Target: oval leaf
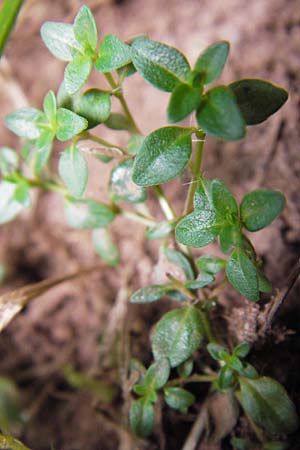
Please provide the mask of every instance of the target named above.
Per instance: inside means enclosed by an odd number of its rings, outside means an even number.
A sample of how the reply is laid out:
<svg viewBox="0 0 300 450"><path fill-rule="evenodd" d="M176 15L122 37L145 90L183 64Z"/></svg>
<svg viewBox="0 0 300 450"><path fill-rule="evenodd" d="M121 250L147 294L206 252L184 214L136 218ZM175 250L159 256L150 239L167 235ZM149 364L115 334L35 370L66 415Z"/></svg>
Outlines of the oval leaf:
<svg viewBox="0 0 300 450"><path fill-rule="evenodd" d="M202 247L206 245L215 240L219 233L221 228L221 223L218 223L214 211L210 210L205 210L201 211L195 210L194 212L188 215L181 220L177 225L175 231L175 235L178 242L185 245L193 247Z"/></svg>
<svg viewBox="0 0 300 450"><path fill-rule="evenodd" d="M241 79L229 85L235 96L238 105L244 118L246 125L254 125L263 122L271 115L281 108L288 98L288 92L285 90L267 81L260 79Z"/></svg>
<svg viewBox="0 0 300 450"><path fill-rule="evenodd" d="M92 67L92 63L90 58L83 55L78 55L68 64L65 70L64 75L64 82L66 91L71 95L73 95L80 90L87 80L90 74Z"/></svg>
<svg viewBox="0 0 300 450"><path fill-rule="evenodd" d="M88 120L88 128L92 128L106 121L110 115L111 109L111 95L107 92L94 88L93 88L83 92L85 93L75 100L74 107L74 111L81 116Z"/></svg>
<svg viewBox="0 0 300 450"><path fill-rule="evenodd" d="M110 209L105 205L90 199L76 199L68 198L65 204L65 212L67 223L72 227L78 229L89 229L100 228L105 226L112 222L115 216L111 209Z"/></svg>
<svg viewBox="0 0 300 450"><path fill-rule="evenodd" d="M63 108L59 108L57 114L57 131L56 135L57 139L61 141L65 141L70 139L78 134L82 131L87 128L88 124L87 120L73 112L67 109Z"/></svg>
<svg viewBox="0 0 300 450"><path fill-rule="evenodd" d="M98 39L96 23L92 13L89 7L84 4L79 10L75 18L73 28L75 37L78 43L82 45L86 49L95 50L97 45L97 39Z"/></svg>
<svg viewBox="0 0 300 450"><path fill-rule="evenodd" d="M250 231L257 231L269 225L283 210L285 203L285 198L279 191L265 190L262 189L253 191L245 195L241 204L241 218L246 228Z"/></svg>
<svg viewBox="0 0 300 450"><path fill-rule="evenodd" d="M245 252L240 249L236 249L232 254L229 259L227 263L226 270L226 274L231 284L244 296L249 299L253 301L259 300L259 293L258 280L256 268L252 262L248 257Z"/></svg>
<svg viewBox="0 0 300 450"><path fill-rule="evenodd" d="M183 54L179 52L176 48L157 42L151 40L146 37L142 37L135 39L132 45L132 60L135 67L144 79L159 89L170 92L180 83L184 83L188 80L190 73L190 67L188 62Z"/></svg>
<svg viewBox="0 0 300 450"><path fill-rule="evenodd" d="M273 379L266 377L261 377L254 379L250 379L241 377L239 380L241 389L241 403L244 409L254 422L265 429L272 435L288 434L294 432L298 427L298 419L294 405L288 396L283 386Z"/></svg>
<svg viewBox="0 0 300 450"><path fill-rule="evenodd" d="M202 256L196 259L196 266L201 270L210 274L215 274L224 269L225 269L226 265L226 261L223 259L218 257L212 256L207 256Z"/></svg>
<svg viewBox="0 0 300 450"><path fill-rule="evenodd" d="M95 249L98 255L108 264L112 266L116 266L120 261L120 257L118 248L112 239L111 235L106 228L101 228L93 230L92 235L92 240Z"/></svg>
<svg viewBox="0 0 300 450"><path fill-rule="evenodd" d="M193 88L186 84L180 84L173 90L168 107L167 114L169 123L175 123L182 120L195 110L200 106L202 90L199 88Z"/></svg>
<svg viewBox="0 0 300 450"><path fill-rule="evenodd" d="M168 358L172 367L176 367L192 355L191 354L199 347L203 339L203 327L199 311L193 306L192 306L175 309L165 314L156 325L151 339L152 343L152 350L156 360L166 357Z"/></svg>
<svg viewBox="0 0 300 450"><path fill-rule="evenodd" d="M229 42L225 41L220 41L211 45L204 50L200 55L196 62L195 67L195 71L200 73L203 77L204 84L209 84L220 76L222 72L228 56L229 50Z"/></svg>
<svg viewBox="0 0 300 450"><path fill-rule="evenodd" d="M64 23L56 22L45 22L41 28L41 36L46 46L51 53L56 57L61 60L66 61L71 61L76 54L81 51L81 46L77 41L74 34L73 25Z"/></svg>
<svg viewBox="0 0 300 450"><path fill-rule="evenodd" d="M98 71L106 73L117 69L131 62L131 54L130 47L115 36L110 34L105 36L100 44L99 57L96 62L95 66Z"/></svg>
<svg viewBox="0 0 300 450"><path fill-rule="evenodd" d="M130 301L130 302L135 303L149 303L158 300L162 297L168 294L169 291L172 290L172 286L164 285L150 285L139 289L131 296Z"/></svg>
<svg viewBox="0 0 300 450"><path fill-rule="evenodd" d="M169 387L164 389L164 397L166 402L171 408L176 409L183 413L184 414L186 414L188 409L196 400L195 396L188 391L182 388L176 387Z"/></svg>
<svg viewBox="0 0 300 450"><path fill-rule="evenodd" d="M59 161L59 174L67 186L71 194L75 197L81 197L85 190L87 182L88 176L88 168L87 163L85 158L75 145L70 145L61 155Z"/></svg>
<svg viewBox="0 0 300 450"><path fill-rule="evenodd" d="M142 146L136 157L133 168L133 180L137 185L146 186L155 185L167 182L180 174L187 164L190 158L192 149L191 138L191 129L187 128L173 127L165 127L154 131L144 139Z"/></svg>
<svg viewBox="0 0 300 450"><path fill-rule="evenodd" d="M224 86L218 86L208 91L197 112L197 117L198 125L208 134L214 137L225 140L239 140L245 136L245 124L234 95L230 89Z"/></svg>
<svg viewBox="0 0 300 450"><path fill-rule="evenodd" d="M152 404L148 401L143 398L135 401L131 404L130 413L130 424L132 429L137 436L144 438L148 436L152 433L154 426L154 408Z"/></svg>
<svg viewBox="0 0 300 450"><path fill-rule="evenodd" d="M18 136L29 139L36 139L40 136L41 132L38 126L39 121L43 120L43 116L42 112L35 108L22 108L9 114L4 118L4 122L7 128Z"/></svg>

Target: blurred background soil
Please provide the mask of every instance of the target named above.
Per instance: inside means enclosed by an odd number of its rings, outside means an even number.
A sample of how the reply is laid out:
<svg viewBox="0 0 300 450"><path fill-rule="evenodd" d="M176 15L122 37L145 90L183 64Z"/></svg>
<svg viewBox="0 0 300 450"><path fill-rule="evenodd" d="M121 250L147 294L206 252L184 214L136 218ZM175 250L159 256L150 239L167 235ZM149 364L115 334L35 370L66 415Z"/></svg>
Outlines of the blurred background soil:
<svg viewBox="0 0 300 450"><path fill-rule="evenodd" d="M86 0L96 17L100 34L112 33L124 39L141 33L178 47L194 62L203 48L218 39L228 39L231 44L230 58L221 80L224 84L243 77L266 78L288 89L291 95L283 109L265 123L249 130L244 142L229 143L208 139L204 160L204 172L209 177L217 177L229 185L239 199L249 190L260 187L278 189L286 195L287 203L284 213L271 227L251 237L265 265L266 272L276 288L283 288L299 256L300 174L299 142L300 128L300 0L164 0L118 0ZM100 450L130 449L130 439L118 424L122 422L122 393L108 406L68 387L60 368L69 362L86 374L97 375L108 381L117 377L111 359L116 358L116 343L123 332L131 335L131 354L148 364L151 358L148 342L149 329L167 305L128 308L125 288L133 289L150 282L157 257L157 246L144 241L144 228L117 218L112 228L121 250L122 262L117 269L103 269L86 278L59 286L30 304L0 336L0 374L9 376L19 384L28 410L28 422L20 437L29 446L37 450L56 449ZM3 291L63 274L98 261L88 233L68 229L64 219L61 200L54 193L40 193L35 194L33 207L14 222L0 228L0 261L7 269ZM83 1L27 0L6 50L6 58L1 62L0 89L1 120L10 111L26 105L40 107L45 93L52 88L56 91L62 79L64 64L54 58L44 46L39 33L42 23L47 20L71 22ZM275 377L286 385L296 403L300 405L299 371L300 367L300 329L299 284L288 297L275 323L273 335L258 348L253 361L262 372ZM145 134L167 123L165 111L169 95L156 90L135 75L125 83L125 95L139 125ZM232 342L256 337L258 307L236 298L231 290L223 301L224 315ZM166 439L166 450L176 450L181 448L196 410L185 420L178 414L168 412L163 426L159 426L151 442L137 448L162 448ZM90 176L87 194L105 200L105 186L113 164L105 165L89 159ZM166 189L177 211L181 210L188 187L184 181L169 183ZM9 145L19 149L19 143L0 121L1 146ZM102 136L125 143L127 134L104 130ZM63 147L56 147L51 164L56 171L59 154ZM101 75L94 73L89 84L102 87Z"/></svg>

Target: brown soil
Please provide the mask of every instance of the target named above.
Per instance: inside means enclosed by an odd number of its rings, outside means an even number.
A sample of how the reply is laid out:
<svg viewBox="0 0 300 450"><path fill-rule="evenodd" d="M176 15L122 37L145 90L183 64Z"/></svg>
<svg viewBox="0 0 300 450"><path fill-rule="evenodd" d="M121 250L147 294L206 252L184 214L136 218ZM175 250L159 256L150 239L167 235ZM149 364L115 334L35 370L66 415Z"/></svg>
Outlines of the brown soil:
<svg viewBox="0 0 300 450"><path fill-rule="evenodd" d="M118 269L104 269L79 281L65 283L32 302L0 336L1 361L0 374L9 376L18 383L28 414L28 421L20 437L28 446L36 450L56 449L67 450L127 450L135 448L177 450L181 448L197 412L196 407L187 418L168 410L149 443L135 445L119 424L124 420L121 391L110 407L86 394L72 390L65 381L61 369L68 362L83 372L109 381L118 379L113 360L118 352L123 356L119 338L131 334L131 354L148 364L151 359L148 341L148 331L168 305L156 305L147 308L129 307L124 296L124 288L134 289L150 281L156 259L157 246L144 242L144 228L117 218L112 228L121 248L122 262ZM299 156L300 82L300 9L298 0L208 0L164 1L154 0L100 1L86 0L95 13L100 33L113 33L124 39L137 34L149 34L152 38L180 47L194 62L201 48L217 39L224 38L231 41L231 55L222 79L224 83L243 76L267 78L289 89L290 97L284 108L264 124L249 130L245 142L227 143L208 140L204 164L206 176L217 177L226 182L240 199L248 190L260 187L279 189L286 195L287 203L284 213L271 227L253 236L253 241L265 265L267 275L277 288L284 288L299 256L300 191L299 186L300 162ZM1 228L0 243L1 259L8 271L3 289L7 290L59 275L97 262L88 233L71 230L66 226L60 201L54 193L38 193L35 198L32 209L14 222ZM6 61L2 64L0 92L1 117L12 110L28 104L38 107L47 90L58 88L62 78L63 64L53 58L45 48L39 35L40 26L46 20L71 21L82 1L28 0L7 48ZM296 403L300 405L299 373L300 365L300 332L299 283L289 295L275 320L272 334L256 343L253 362L262 373L275 377L285 385ZM164 112L169 96L151 87L138 77L131 77L124 88L132 110L145 134L167 123ZM237 298L232 290L222 301L221 318L226 321L231 343L247 338L256 342L259 323L259 308ZM88 193L105 199L105 184L112 166L96 164L90 159L90 177ZM187 191L187 185L174 182L166 188L176 209L180 210ZM2 145L18 145L12 135L0 124ZM227 441L220 446L201 445L198 450L231 448ZM55 169L61 148L57 148L51 163ZM239 432L247 435L247 426L242 420L239 424ZM201 400L207 390L202 387L195 391ZM92 85L100 85L97 73L92 79ZM300 448L300 441L295 437L295 449Z"/></svg>

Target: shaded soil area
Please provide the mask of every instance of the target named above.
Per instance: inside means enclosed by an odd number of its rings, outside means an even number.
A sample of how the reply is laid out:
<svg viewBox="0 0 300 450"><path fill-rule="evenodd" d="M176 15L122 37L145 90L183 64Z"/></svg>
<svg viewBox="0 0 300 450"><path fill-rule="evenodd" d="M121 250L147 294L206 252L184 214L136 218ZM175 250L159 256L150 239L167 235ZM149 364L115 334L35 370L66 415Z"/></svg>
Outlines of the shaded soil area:
<svg viewBox="0 0 300 450"><path fill-rule="evenodd" d="M86 277L58 286L31 303L0 336L0 373L15 380L20 388L28 422L19 436L32 449L88 450L181 449L207 391L205 386L190 386L199 400L186 416L158 407L157 425L153 437L147 442L135 442L126 430L126 403L128 399L126 388L118 389L111 404L107 404L99 397L71 389L62 372L68 363L84 373L105 381L107 391L115 382L122 383L122 371L130 354L148 364L152 361L148 337L152 326L172 304L157 304L143 308L128 305L128 292L155 280L158 245L145 240L143 227L118 218L111 227L121 250L121 265L117 268L103 268ZM282 216L267 229L251 236L269 278L276 288L284 289L299 257L300 245L299 225L300 221L299 157L300 127L300 9L298 0L223 0L150 1L128 0L115 2L87 0L96 16L99 31L103 34L112 33L124 39L141 33L183 49L193 63L203 47L218 39L228 39L231 44L230 58L222 78L224 84L241 77L265 77L290 91L289 101L280 112L263 124L248 130L247 138L243 142L227 143L208 139L204 159L204 172L207 177L216 177L225 182L240 199L249 190L262 187L282 190L286 197L287 204ZM93 249L89 232L72 230L65 223L61 199L56 194L40 192L33 198L33 207L14 222L0 228L0 259L7 269L2 292L63 274L99 262ZM7 48L6 60L2 62L0 90L1 118L11 110L28 105L39 107L48 89L57 89L62 79L64 65L52 57L44 46L39 34L40 25L47 20L72 21L82 1L28 0ZM238 298L233 290L222 294L215 320L218 335L231 344L245 339L256 342L250 360L262 374L272 376L285 385L296 404L300 409L299 371L300 367L300 312L298 283L287 297L274 321L271 333L262 340L256 337L263 318L264 304L258 306ZM145 135L154 129L167 124L165 111L169 96L154 89L135 75L125 83L125 94L131 109ZM103 165L89 158L90 177L86 194L102 200L106 198L105 187L113 164ZM176 211L181 212L190 179L168 183L166 190ZM19 146L16 140L0 123L1 145ZM200 444L199 450L231 449L228 439L219 444ZM126 144L127 135L104 130L102 136ZM252 436L245 419L238 422L237 435ZM57 146L50 164L55 171L62 147ZM92 74L90 86L105 86L98 74ZM294 449L300 448L300 438L294 437ZM150 194L150 209L156 212L154 201Z"/></svg>

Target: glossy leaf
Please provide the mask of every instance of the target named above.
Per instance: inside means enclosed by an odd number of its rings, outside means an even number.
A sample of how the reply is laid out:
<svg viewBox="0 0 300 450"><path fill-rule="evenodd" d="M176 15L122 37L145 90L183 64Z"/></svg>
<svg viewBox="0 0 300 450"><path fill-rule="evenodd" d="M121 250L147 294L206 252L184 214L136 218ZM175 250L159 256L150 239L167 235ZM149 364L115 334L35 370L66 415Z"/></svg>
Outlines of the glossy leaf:
<svg viewBox="0 0 300 450"><path fill-rule="evenodd" d="M45 22L41 28L41 35L44 42L50 52L56 57L61 60L66 61L71 61L82 49L80 45L77 41L74 34L73 25L57 22Z"/></svg>
<svg viewBox="0 0 300 450"><path fill-rule="evenodd" d="M186 84L181 84L176 86L171 95L167 111L168 121L171 123L175 123L182 120L199 107L201 101L201 97L202 91L200 88L194 88Z"/></svg>
<svg viewBox="0 0 300 450"><path fill-rule="evenodd" d="M192 146L191 143L191 129L187 128L173 127L164 127L154 131L144 139L142 146L135 159L133 170L133 181L137 184L143 186L157 185L171 180L181 173L187 164L191 155Z"/></svg>
<svg viewBox="0 0 300 450"><path fill-rule="evenodd" d="M98 39L96 23L92 13L89 7L84 4L79 10L75 18L73 28L75 37L78 43L82 45L86 49L90 49L95 50L97 45L97 39Z"/></svg>
<svg viewBox="0 0 300 450"><path fill-rule="evenodd" d="M210 256L206 255L208 256L202 256L196 259L195 263L198 268L209 274L215 274L224 269L225 269L226 265L226 261L224 259L214 256Z"/></svg>
<svg viewBox="0 0 300 450"><path fill-rule="evenodd" d="M214 278L211 274L203 272L201 272L197 277L195 280L189 281L185 283L185 286L189 289L200 289L204 287L213 282L214 282Z"/></svg>
<svg viewBox="0 0 300 450"><path fill-rule="evenodd" d="M193 306L189 306L169 311L163 316L156 325L153 332L151 340L152 342L152 350L156 360L166 357L170 360L171 367L176 367L192 355L191 354L199 347L203 339L203 327L199 311Z"/></svg>
<svg viewBox="0 0 300 450"><path fill-rule="evenodd" d="M270 190L262 189L250 192L244 196L241 205L241 218L246 228L250 231L257 231L269 225L283 210L285 203L285 197L279 192Z"/></svg>
<svg viewBox="0 0 300 450"><path fill-rule="evenodd" d="M13 172L18 168L19 161L19 157L17 153L12 149L8 147L3 147L1 148L0 149L0 170L2 175L5 176L9 175Z"/></svg>
<svg viewBox="0 0 300 450"><path fill-rule="evenodd" d="M200 55L196 62L194 70L202 75L204 84L209 84L220 76L222 72L228 56L229 50L229 43L226 41L218 41L205 49Z"/></svg>
<svg viewBox="0 0 300 450"><path fill-rule="evenodd" d="M108 264L112 266L118 265L120 261L120 257L118 248L114 242L107 228L100 228L93 230L92 235L92 241L95 249L98 255Z"/></svg>
<svg viewBox="0 0 300 450"><path fill-rule="evenodd" d="M241 404L246 412L256 424L262 427L272 435L288 434L294 432L298 427L299 423L295 408L292 402L288 396L283 386L273 379L266 377L260 377L256 379L242 378L239 379L241 390Z"/></svg>
<svg viewBox="0 0 300 450"><path fill-rule="evenodd" d="M109 190L110 196L114 202L123 201L127 201L131 203L137 203L146 201L147 194L146 189L142 187L136 185L132 180L133 160L128 159L120 163L112 170L109 183Z"/></svg>
<svg viewBox="0 0 300 450"><path fill-rule="evenodd" d="M221 390L229 389L229 388L233 387L234 383L234 378L233 371L229 368L226 366L222 366L218 374L218 380L217 378L218 385Z"/></svg>
<svg viewBox="0 0 300 450"><path fill-rule="evenodd" d="M154 408L151 402L148 401L142 398L133 402L130 409L130 424L132 429L136 435L140 437L145 438L151 434L153 430L154 426Z"/></svg>
<svg viewBox="0 0 300 450"><path fill-rule="evenodd" d="M92 68L92 63L90 58L80 54L73 59L67 66L64 73L64 80L66 91L71 95L72 95L79 91L84 85L88 79Z"/></svg>
<svg viewBox="0 0 300 450"><path fill-rule="evenodd" d="M251 348L251 346L248 342L244 341L246 342L242 342L235 347L233 353L236 357L237 356L241 358L245 358L249 353Z"/></svg>
<svg viewBox="0 0 300 450"><path fill-rule="evenodd" d="M67 109L63 108L59 108L57 112L57 131L56 135L58 140L65 141L70 139L78 134L82 131L87 128L88 124L87 120L83 118L75 113Z"/></svg>
<svg viewBox="0 0 300 450"><path fill-rule="evenodd" d="M226 186L218 179L214 179L211 183L211 190L212 200L216 213L221 216L225 218L225 219L229 217L233 214L238 215L238 207L236 202L232 194Z"/></svg>
<svg viewBox="0 0 300 450"><path fill-rule="evenodd" d="M175 231L175 235L178 242L185 245L193 247L202 247L206 245L215 240L221 230L222 222L218 222L214 211L210 210L195 210L194 212L184 217L177 225Z"/></svg>
<svg viewBox="0 0 300 450"><path fill-rule="evenodd" d="M188 409L196 400L195 396L185 389L178 387L168 387L164 389L164 397L167 404L172 408L180 411L181 413L186 414Z"/></svg>
<svg viewBox="0 0 300 450"><path fill-rule="evenodd" d="M110 34L105 36L100 44L99 57L96 62L95 66L98 71L106 73L117 69L131 62L131 54L130 47L115 36Z"/></svg>
<svg viewBox="0 0 300 450"><path fill-rule="evenodd" d="M186 279L194 279L194 273L191 265L188 259L180 252L179 251L168 248L164 248L164 253L169 261L182 269L185 275Z"/></svg>
<svg viewBox="0 0 300 450"><path fill-rule="evenodd" d="M230 89L224 86L218 86L208 91L203 99L197 112L197 116L198 126L209 135L220 139L232 141L242 139L245 135L245 123L238 107L234 95Z"/></svg>
<svg viewBox="0 0 300 450"><path fill-rule="evenodd" d="M65 212L67 223L72 227L78 229L91 229L104 227L113 221L115 215L107 206L99 202L93 200L87 199L76 199L68 198L65 204Z"/></svg>
<svg viewBox="0 0 300 450"><path fill-rule="evenodd" d="M241 79L229 85L235 96L238 105L244 118L246 125L254 125L263 122L271 115L281 108L288 98L288 92L285 90L267 81L260 79Z"/></svg>
<svg viewBox="0 0 300 450"><path fill-rule="evenodd" d="M106 121L110 115L111 111L111 95L107 92L106 92L99 89L93 88L84 92L74 103L74 111L82 117L84 117L88 122L88 128L92 128Z"/></svg>
<svg viewBox="0 0 300 450"><path fill-rule="evenodd" d="M218 344L213 343L209 343L207 346L207 349L209 353L212 357L213 359L222 361L226 361L229 357L230 356L227 350L222 346Z"/></svg>
<svg viewBox="0 0 300 450"><path fill-rule="evenodd" d="M147 369L146 373L142 379L138 384L134 386L134 390L137 394L147 396L147 394L152 392L153 390L157 390L163 387L167 382L169 378L170 374L170 365L168 359L163 358L158 361L154 363Z"/></svg>
<svg viewBox="0 0 300 450"><path fill-rule="evenodd" d="M162 297L167 295L170 290L172 290L172 286L168 285L161 285L157 284L155 285L151 285L143 287L136 291L130 298L130 302L135 303L149 303L158 300Z"/></svg>
<svg viewBox="0 0 300 450"><path fill-rule="evenodd" d="M184 55L174 48L162 43L153 41L144 36L139 38L135 39L132 45L132 60L135 67L142 77L157 88L170 93L178 84L187 82L190 74L190 66Z"/></svg>
<svg viewBox="0 0 300 450"><path fill-rule="evenodd" d="M38 109L34 108L22 108L9 114L4 118L4 122L7 128L14 133L20 137L31 139L37 139L40 135L41 132L38 125L40 120L43 118L43 114Z"/></svg>
<svg viewBox="0 0 300 450"><path fill-rule="evenodd" d="M86 160L84 156L78 149L75 145L70 145L61 155L59 161L59 167L58 165L59 174L67 186L71 194L75 197L81 197L85 190L88 178L88 166Z"/></svg>
<svg viewBox="0 0 300 450"><path fill-rule="evenodd" d="M249 299L253 301L259 300L259 296L258 281L257 275L256 268L252 262L248 257L245 252L240 249L235 249L231 255L227 263L226 270L226 274L230 283L244 296Z"/></svg>

